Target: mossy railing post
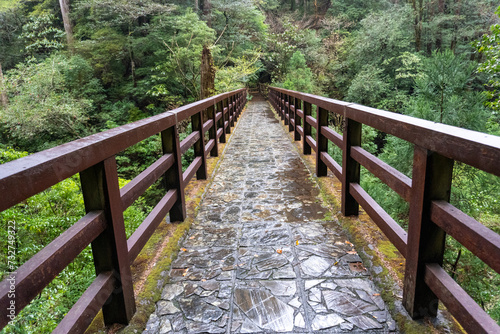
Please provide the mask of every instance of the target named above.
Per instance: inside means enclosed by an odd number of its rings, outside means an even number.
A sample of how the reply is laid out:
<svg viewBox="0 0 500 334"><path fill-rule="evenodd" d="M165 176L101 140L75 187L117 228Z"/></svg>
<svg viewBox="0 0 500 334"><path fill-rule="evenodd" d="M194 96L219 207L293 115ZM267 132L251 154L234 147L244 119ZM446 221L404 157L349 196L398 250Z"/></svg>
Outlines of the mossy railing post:
<svg viewBox="0 0 500 334"><path fill-rule="evenodd" d="M114 290L102 308L105 325L110 325L114 323L128 324L135 311L135 303L132 279L128 254L127 240L125 232L121 198L115 157L113 156L79 173L80 177L86 213L98 210L104 210L107 225L106 229L91 243L96 275L106 272L112 272L115 279Z"/></svg>
<svg viewBox="0 0 500 334"><path fill-rule="evenodd" d="M222 131L219 139L220 143L226 143L226 139L225 123L225 116L223 104L223 101L220 101L216 103L217 109L217 113L221 112L221 116L219 119L217 128L222 129Z"/></svg>
<svg viewBox="0 0 500 334"><path fill-rule="evenodd" d="M316 174L318 177L327 176L328 168L321 158L322 152L328 152L328 139L323 135L321 130L322 126L328 126L328 115L329 115L328 111L318 106L317 111L317 117L316 140L317 144L316 157Z"/></svg>
<svg viewBox="0 0 500 334"><path fill-rule="evenodd" d="M360 180L360 165L351 155L351 146L361 146L362 124L350 119L345 114L344 119L343 144L342 177L342 184L341 211L344 216L357 216L359 212L359 204L350 193L350 184L353 183L359 184Z"/></svg>
<svg viewBox="0 0 500 334"><path fill-rule="evenodd" d="M191 116L192 128L193 132L197 131L200 135L200 137L193 146L195 158L200 157L202 162L200 168L196 171L196 175L198 180L203 180L207 178L207 170L205 148L205 137L203 133L203 127L204 123L203 116L203 111L201 111Z"/></svg>
<svg viewBox="0 0 500 334"><path fill-rule="evenodd" d="M431 221L431 201L440 200L449 202L451 189L453 166L454 161L436 153L415 145L414 150L413 170L408 232L408 250L406 260L404 286L403 303L412 318L421 318L425 316L436 317L439 299L424 281L426 263L436 263L442 266L445 246L445 232Z"/></svg>
<svg viewBox="0 0 500 334"><path fill-rule="evenodd" d="M297 141L301 140L301 137L297 127L300 127L302 125L300 117L297 117L297 111L302 108L301 105L301 100L297 98L295 98L295 104L294 102L295 107L294 114L294 140Z"/></svg>
<svg viewBox="0 0 500 334"><path fill-rule="evenodd" d="M303 124L304 124L303 128L304 134L302 139L303 141L303 154L306 155L310 155L311 153L311 147L307 141L307 137L312 135L312 129L311 125L307 121L307 116L311 116L312 112L312 107L311 103L303 101L303 106L304 120Z"/></svg>
<svg viewBox="0 0 500 334"><path fill-rule="evenodd" d="M207 108L208 117L213 121L213 125L209 130L209 140L213 140L214 142L214 146L211 150L210 152L210 156L215 157L219 156L218 155L218 144L217 133L218 127L216 113L215 104Z"/></svg>
<svg viewBox="0 0 500 334"><path fill-rule="evenodd" d="M184 221L186 217L186 210L184 190L182 182L182 157L180 148L180 144L177 126L179 126L176 124L161 132L163 154L172 154L175 160L173 165L166 171L163 178L166 190L175 189L177 192L177 199L175 203L169 211L170 220L171 222L178 221Z"/></svg>

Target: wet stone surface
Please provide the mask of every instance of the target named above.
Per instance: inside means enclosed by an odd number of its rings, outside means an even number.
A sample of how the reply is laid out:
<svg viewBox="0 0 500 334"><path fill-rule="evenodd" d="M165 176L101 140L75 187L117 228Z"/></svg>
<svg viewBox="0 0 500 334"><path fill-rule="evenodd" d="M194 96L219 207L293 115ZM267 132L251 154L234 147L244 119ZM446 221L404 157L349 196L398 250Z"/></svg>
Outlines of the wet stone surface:
<svg viewBox="0 0 500 334"><path fill-rule="evenodd" d="M323 222L326 211L318 198L319 190L310 179L310 175L283 129L271 112L266 102L256 101L250 103L228 145L226 154L188 234L181 243L181 249L169 272L170 282L163 288L161 298L149 320L144 333L375 333L395 332L396 327L377 289L371 281L360 259L336 222Z"/></svg>

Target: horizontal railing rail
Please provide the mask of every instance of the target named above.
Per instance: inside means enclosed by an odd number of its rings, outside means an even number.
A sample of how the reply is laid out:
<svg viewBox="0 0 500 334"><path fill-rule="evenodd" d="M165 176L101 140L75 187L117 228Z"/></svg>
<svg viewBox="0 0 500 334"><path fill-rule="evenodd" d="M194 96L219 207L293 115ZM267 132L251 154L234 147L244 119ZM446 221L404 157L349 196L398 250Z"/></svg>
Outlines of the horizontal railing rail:
<svg viewBox="0 0 500 334"><path fill-rule="evenodd" d="M0 212L5 210L50 187L78 173L87 214L26 262L0 283L0 307L3 311L0 320L0 329L6 326L10 319L6 311L13 302L16 315L89 245L91 245L97 277L57 327L53 333L83 333L97 314L102 308L105 325L116 323L127 324L135 311L135 304L130 267L161 221L169 214L171 221L183 221L186 216L184 189L194 175L199 179L207 179L206 157L218 155L218 143L226 143L226 138L246 103L246 88L212 97L148 118L68 143L0 165L0 193L9 195L0 199ZM163 156L120 189L118 183L117 165L115 155L145 139L158 134L161 136ZM165 194L137 229L126 239L123 217L123 211L131 205L154 183L161 178L165 179ZM181 142L177 129L179 122L191 118L192 132ZM192 146L196 158L183 173L181 157ZM9 293L13 280L16 292L14 300ZM208 131L208 141L204 140Z"/></svg>
<svg viewBox="0 0 500 334"><path fill-rule="evenodd" d="M439 299L467 331L473 333L500 333L500 327L442 268L446 233L450 235L498 273L500 273L500 235L491 230L449 203L454 160L458 161L500 177L500 137L477 132L360 105L269 86L269 100L296 140L302 140L303 153L307 155L314 149L316 156L316 173L318 177L326 176L329 168L342 183L342 196L341 211L346 216L359 215L359 204L406 259L403 295L404 306L412 317L436 316ZM362 125L371 127L409 142L414 146L413 170L411 179L361 147ZM410 203L408 233L360 186L360 169L361 165ZM330 112L343 117L343 135L328 127ZM336 162L328 153L329 141L342 150L342 165ZM312 116L312 105L316 105L316 117ZM316 130L313 138L312 127Z"/></svg>

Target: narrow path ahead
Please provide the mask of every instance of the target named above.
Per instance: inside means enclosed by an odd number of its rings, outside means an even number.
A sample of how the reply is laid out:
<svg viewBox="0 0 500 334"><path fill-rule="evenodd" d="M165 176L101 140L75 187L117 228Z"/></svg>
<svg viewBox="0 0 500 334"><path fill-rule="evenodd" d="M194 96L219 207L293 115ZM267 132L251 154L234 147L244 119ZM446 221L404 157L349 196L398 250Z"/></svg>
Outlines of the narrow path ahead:
<svg viewBox="0 0 500 334"><path fill-rule="evenodd" d="M156 304L156 311L150 318L145 333L320 333L389 332L395 330L395 323L352 246L341 232L337 223L323 221L327 210L320 205L319 192L290 140L265 101L250 101L228 146L227 151L195 222L182 244L182 248L170 272L170 283L164 287L161 300Z"/></svg>

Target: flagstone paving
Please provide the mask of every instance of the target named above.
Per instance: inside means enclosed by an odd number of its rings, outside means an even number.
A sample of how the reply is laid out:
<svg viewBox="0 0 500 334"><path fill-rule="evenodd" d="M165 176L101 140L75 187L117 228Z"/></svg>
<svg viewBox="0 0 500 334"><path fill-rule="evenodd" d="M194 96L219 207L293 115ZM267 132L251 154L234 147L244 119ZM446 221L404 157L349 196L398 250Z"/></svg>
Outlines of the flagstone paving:
<svg viewBox="0 0 500 334"><path fill-rule="evenodd" d="M336 222L324 222L326 211L318 198L319 190L310 179L310 175L282 127L275 118L266 101L250 101L228 146L227 151L211 186L208 190L195 222L181 245L182 249L171 267L169 283L164 286L162 296L148 322L144 333L381 333L396 331L396 325L358 256Z"/></svg>

